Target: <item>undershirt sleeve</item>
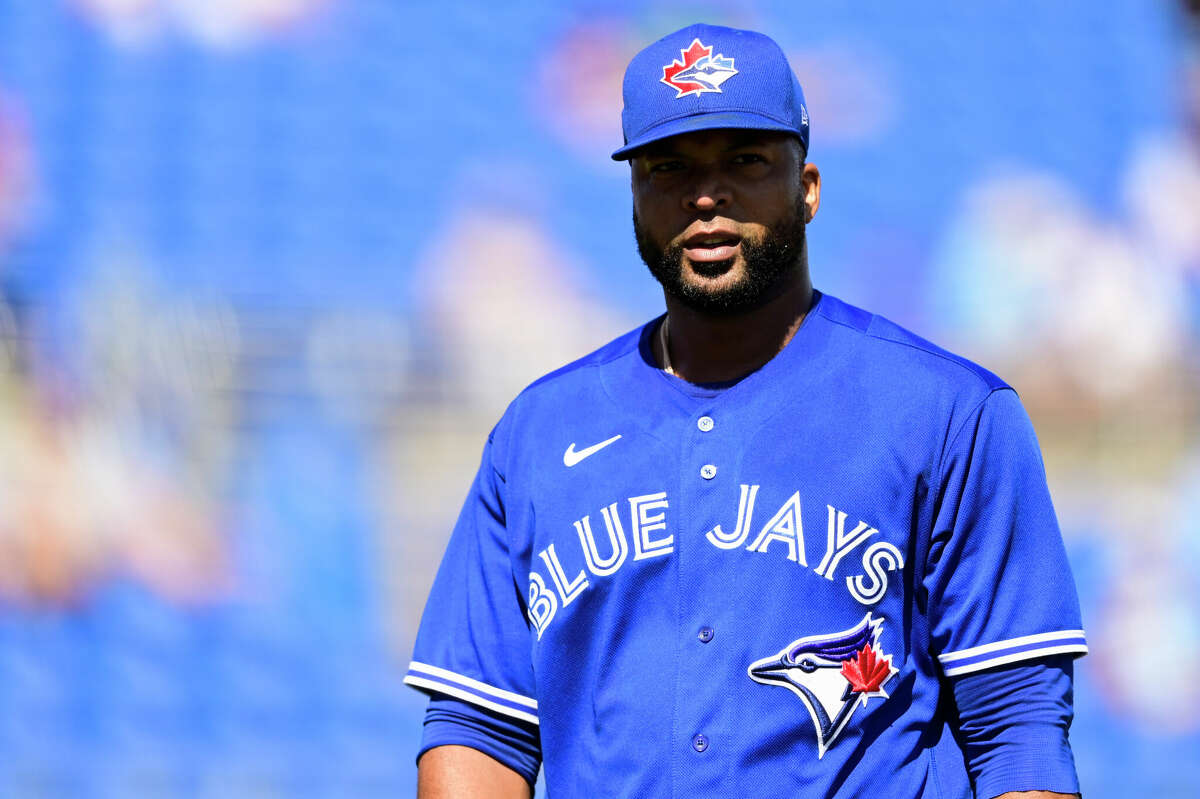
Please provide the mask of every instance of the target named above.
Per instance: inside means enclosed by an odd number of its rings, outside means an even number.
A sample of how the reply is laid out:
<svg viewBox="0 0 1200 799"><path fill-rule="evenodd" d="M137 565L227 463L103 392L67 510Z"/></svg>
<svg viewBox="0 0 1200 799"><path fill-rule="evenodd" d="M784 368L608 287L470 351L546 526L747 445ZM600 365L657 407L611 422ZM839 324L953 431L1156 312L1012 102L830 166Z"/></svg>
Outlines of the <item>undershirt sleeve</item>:
<svg viewBox="0 0 1200 799"><path fill-rule="evenodd" d="M1071 794L1080 790L1067 734L1073 717L1072 655L1064 654L1024 661L950 678L957 709L957 733L977 799L990 799L1006 792L1043 790Z"/></svg>
<svg viewBox="0 0 1200 799"><path fill-rule="evenodd" d="M481 751L519 774L532 786L536 783L540 762L540 742L537 725L487 710L480 706L447 696L434 693L426 710L422 743L416 759L435 746L450 745L462 745Z"/></svg>

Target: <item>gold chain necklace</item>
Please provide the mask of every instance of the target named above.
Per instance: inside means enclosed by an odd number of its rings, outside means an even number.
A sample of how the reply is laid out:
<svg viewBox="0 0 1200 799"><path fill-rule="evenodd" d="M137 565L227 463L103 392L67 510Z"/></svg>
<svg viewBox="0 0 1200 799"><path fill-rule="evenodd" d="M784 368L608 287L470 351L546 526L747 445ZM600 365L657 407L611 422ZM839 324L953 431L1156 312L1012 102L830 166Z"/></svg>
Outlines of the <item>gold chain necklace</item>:
<svg viewBox="0 0 1200 799"><path fill-rule="evenodd" d="M665 316L659 330L659 336L663 357L663 363L662 370L668 374L676 375L671 363L668 344L668 330L669 316Z"/></svg>

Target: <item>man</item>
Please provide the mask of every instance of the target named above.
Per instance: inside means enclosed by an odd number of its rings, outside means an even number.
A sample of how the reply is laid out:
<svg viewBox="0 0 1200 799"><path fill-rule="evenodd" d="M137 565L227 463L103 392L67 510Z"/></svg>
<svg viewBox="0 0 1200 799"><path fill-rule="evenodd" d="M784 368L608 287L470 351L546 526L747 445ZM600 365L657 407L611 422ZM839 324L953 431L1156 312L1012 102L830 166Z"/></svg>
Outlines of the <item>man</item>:
<svg viewBox="0 0 1200 799"><path fill-rule="evenodd" d="M432 694L419 770L420 797L527 797L541 763L554 797L869 797L1062 796L1079 790L1066 737L1071 715L1071 657L1086 652L1077 603L1033 431L1013 391L995 376L879 318L812 289L804 232L819 207L821 176L808 157L808 118L801 90L779 46L761 34L696 24L658 41L632 59L624 80L624 145L612 157L631 162L635 230L640 253L663 288L668 313L530 386L514 401L488 439L481 466L431 593L406 682Z"/></svg>

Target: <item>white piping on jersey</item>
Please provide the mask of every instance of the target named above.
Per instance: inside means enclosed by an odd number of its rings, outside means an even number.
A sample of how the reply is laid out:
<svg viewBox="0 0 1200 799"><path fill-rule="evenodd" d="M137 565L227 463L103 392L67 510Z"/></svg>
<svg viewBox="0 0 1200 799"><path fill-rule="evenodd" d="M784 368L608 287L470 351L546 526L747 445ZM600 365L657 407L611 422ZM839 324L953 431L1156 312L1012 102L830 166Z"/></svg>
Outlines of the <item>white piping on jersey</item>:
<svg viewBox="0 0 1200 799"><path fill-rule="evenodd" d="M452 696L472 704L488 708L500 714L526 721L538 725L539 721L538 716L485 699L474 693L438 682L411 675L407 675L403 680L404 684Z"/></svg>
<svg viewBox="0 0 1200 799"><path fill-rule="evenodd" d="M1055 641L1065 638L1085 637L1084 630L1066 630L1030 635L987 644L942 654L937 656L940 662L945 663L960 660L995 651L1022 645L1042 642Z"/></svg>
<svg viewBox="0 0 1200 799"><path fill-rule="evenodd" d="M1082 655L1088 652L1087 646L1082 644L1067 644L1064 645L1045 647L997 657L968 665L944 668L944 675L950 677L965 674L1015 662L1057 654L1074 653Z"/></svg>
<svg viewBox="0 0 1200 799"><path fill-rule="evenodd" d="M536 700L508 691L490 685L445 669L416 661L411 661L409 671L423 672L432 676L439 677L489 695L537 710L538 704Z"/></svg>

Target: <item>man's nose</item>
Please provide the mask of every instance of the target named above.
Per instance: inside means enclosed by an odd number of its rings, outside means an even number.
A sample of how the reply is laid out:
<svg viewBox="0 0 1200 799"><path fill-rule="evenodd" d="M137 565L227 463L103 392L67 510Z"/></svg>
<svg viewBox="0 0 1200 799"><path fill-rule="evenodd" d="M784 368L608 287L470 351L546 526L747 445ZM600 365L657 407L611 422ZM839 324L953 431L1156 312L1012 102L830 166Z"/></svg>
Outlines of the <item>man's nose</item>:
<svg viewBox="0 0 1200 799"><path fill-rule="evenodd" d="M732 199L727 183L714 173L708 173L700 177L686 194L684 199L687 210L694 212L707 212L726 207L731 203Z"/></svg>

